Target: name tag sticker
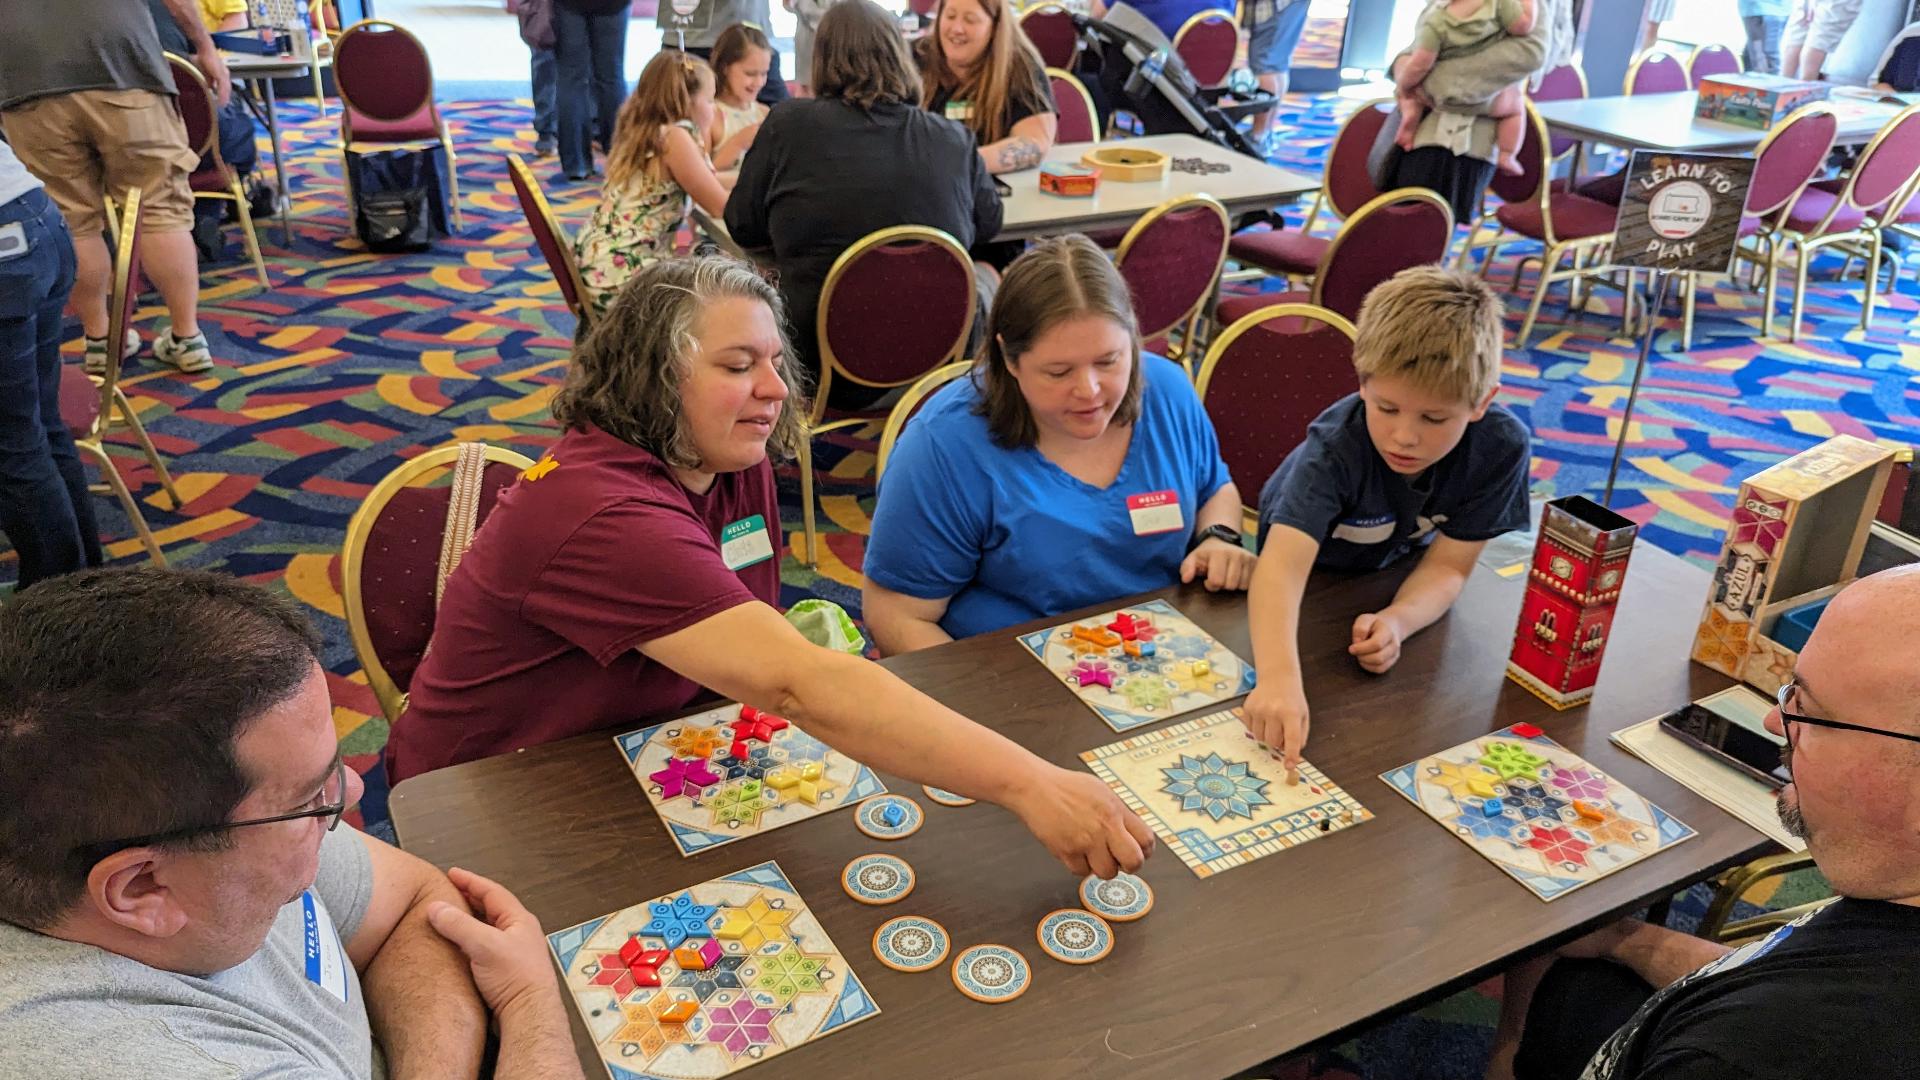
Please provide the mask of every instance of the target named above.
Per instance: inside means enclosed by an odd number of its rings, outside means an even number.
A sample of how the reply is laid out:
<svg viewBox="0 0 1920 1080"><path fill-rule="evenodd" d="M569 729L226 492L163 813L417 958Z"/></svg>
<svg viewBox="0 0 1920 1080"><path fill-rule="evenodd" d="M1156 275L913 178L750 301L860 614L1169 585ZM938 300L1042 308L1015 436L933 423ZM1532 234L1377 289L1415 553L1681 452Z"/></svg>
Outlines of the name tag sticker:
<svg viewBox="0 0 1920 1080"><path fill-rule="evenodd" d="M724 563L729 570L738 570L768 560L773 556L773 546L764 517L757 514L724 526L721 537L721 551Z"/></svg>
<svg viewBox="0 0 1920 1080"><path fill-rule="evenodd" d="M1177 493L1173 489L1132 495L1126 499L1135 535L1152 535L1185 530L1183 510Z"/></svg>
<svg viewBox="0 0 1920 1080"><path fill-rule="evenodd" d="M968 100L948 101L944 109L945 118L962 123L967 123L972 118L972 107Z"/></svg>
<svg viewBox="0 0 1920 1080"><path fill-rule="evenodd" d="M301 898L305 947L305 971L309 981L344 1002L348 1000L349 994L344 955L334 926L310 889Z"/></svg>

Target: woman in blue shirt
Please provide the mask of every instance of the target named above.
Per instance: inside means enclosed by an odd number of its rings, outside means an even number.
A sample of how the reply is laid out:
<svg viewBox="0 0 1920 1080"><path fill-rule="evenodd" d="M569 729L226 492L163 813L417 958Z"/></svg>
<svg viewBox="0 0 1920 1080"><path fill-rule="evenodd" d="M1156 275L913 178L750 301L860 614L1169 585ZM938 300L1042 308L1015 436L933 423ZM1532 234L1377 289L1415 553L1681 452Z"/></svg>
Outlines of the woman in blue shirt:
<svg viewBox="0 0 1920 1080"><path fill-rule="evenodd" d="M1095 244L1078 235L1041 242L1009 267L988 321L987 344L972 373L937 392L905 430L884 475L865 559L864 615L880 649L893 655L1186 581L1202 580L1209 589L1245 589L1256 560L1240 543L1241 498L1221 459L1214 431L1181 367L1140 350L1127 286Z"/></svg>

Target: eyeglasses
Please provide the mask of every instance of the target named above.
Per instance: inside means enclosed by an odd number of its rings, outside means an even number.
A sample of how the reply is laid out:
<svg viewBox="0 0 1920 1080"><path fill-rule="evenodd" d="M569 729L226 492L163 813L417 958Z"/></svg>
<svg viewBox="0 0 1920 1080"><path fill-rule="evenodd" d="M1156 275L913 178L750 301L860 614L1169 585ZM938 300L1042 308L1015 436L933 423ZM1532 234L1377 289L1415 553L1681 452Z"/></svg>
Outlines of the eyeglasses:
<svg viewBox="0 0 1920 1080"><path fill-rule="evenodd" d="M238 828L314 818L329 818L325 830L331 832L337 828L348 806L346 767L343 760L336 756L332 786L335 800L314 809L266 817L183 828L157 833L81 845L74 850L78 853L96 860L118 851L176 841Z"/></svg>
<svg viewBox="0 0 1920 1080"><path fill-rule="evenodd" d="M1800 725L1861 732L1912 742L1920 743L1920 735L1891 731L1808 716L1789 710L1787 703L1797 690L1797 680L1791 677L1780 688L1776 696L1777 706L1781 717L1783 729L1790 747L1796 748L1795 726Z"/></svg>

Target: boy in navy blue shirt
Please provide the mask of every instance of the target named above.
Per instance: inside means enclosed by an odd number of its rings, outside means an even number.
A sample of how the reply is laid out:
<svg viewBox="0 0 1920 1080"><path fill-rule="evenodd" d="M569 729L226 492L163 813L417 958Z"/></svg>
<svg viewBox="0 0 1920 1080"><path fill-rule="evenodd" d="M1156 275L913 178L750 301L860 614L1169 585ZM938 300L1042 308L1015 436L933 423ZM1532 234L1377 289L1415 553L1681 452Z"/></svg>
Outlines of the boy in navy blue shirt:
<svg viewBox="0 0 1920 1080"><path fill-rule="evenodd" d="M1368 672L1385 673L1399 658L1402 641L1437 620L1454 603L1487 539L1528 526L1529 432L1510 412L1495 404L1503 339L1500 301L1484 281L1429 265L1403 271L1368 295L1360 312L1354 354L1360 390L1326 409L1267 482L1260 496L1261 551L1250 593L1250 626L1259 683L1244 705L1250 734L1282 752L1289 768L1298 764L1308 734L1309 712L1301 677L1296 631L1305 581L1315 566L1354 571L1381 569L1416 548L1427 548L1386 609L1356 617L1349 651Z"/></svg>

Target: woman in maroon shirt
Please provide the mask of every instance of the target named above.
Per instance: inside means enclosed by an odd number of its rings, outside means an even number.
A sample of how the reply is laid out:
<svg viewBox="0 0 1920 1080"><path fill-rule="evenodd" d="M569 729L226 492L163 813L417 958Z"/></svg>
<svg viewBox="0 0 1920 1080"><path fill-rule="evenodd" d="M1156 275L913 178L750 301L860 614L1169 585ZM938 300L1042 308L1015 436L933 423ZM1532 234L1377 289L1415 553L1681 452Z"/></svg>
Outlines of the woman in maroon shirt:
<svg viewBox="0 0 1920 1080"><path fill-rule="evenodd" d="M933 701L874 663L808 643L777 610L779 519L768 449L791 455L804 437L804 387L791 386L778 295L757 273L730 259L662 261L633 278L576 352L552 411L566 432L543 459L502 496L445 588L430 649L411 683L411 703L392 731L387 758L391 779L677 710L702 689L791 718L834 748L884 771L1006 806L1074 873L1136 869L1152 847L1152 834L1103 783L1087 773L1059 768Z"/></svg>

